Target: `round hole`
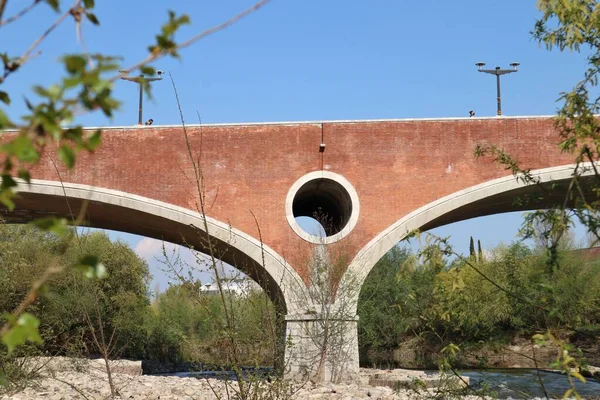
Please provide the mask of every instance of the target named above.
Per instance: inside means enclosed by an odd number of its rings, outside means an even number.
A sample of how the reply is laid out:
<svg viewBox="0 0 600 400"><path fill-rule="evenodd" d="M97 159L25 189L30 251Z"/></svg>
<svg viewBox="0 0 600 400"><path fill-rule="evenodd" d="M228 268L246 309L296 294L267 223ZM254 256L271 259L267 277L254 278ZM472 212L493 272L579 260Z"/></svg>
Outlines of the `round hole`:
<svg viewBox="0 0 600 400"><path fill-rule="evenodd" d="M350 183L340 175L326 171L320 171L307 174L294 183L288 194L286 202L286 210L289 224L300 237L310 242L320 244L327 244L335 242L343 238L352 230L358 219L359 204L356 192Z"/></svg>
<svg viewBox="0 0 600 400"><path fill-rule="evenodd" d="M317 219L311 217L303 216L296 216L295 220L302 230L314 236L322 238L327 236L327 235L323 226Z"/></svg>

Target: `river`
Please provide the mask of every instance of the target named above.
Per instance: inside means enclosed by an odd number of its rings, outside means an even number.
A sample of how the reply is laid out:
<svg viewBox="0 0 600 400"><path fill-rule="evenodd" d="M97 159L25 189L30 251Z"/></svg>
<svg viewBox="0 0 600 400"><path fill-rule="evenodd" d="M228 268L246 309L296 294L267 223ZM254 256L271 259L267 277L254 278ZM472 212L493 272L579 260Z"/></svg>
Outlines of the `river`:
<svg viewBox="0 0 600 400"><path fill-rule="evenodd" d="M520 399L545 398L544 393L541 387L536 370L526 369L502 369L498 370L466 370L460 371L460 374L469 377L471 381L471 385L478 389L486 386L498 395L498 399ZM540 376L547 393L550 398L562 398L563 394L570 388L569 383L566 376L556 373L540 371ZM600 382L589 379L585 384L577 381L575 385L579 394L586 399L593 398L600 399Z"/></svg>
<svg viewBox="0 0 600 400"><path fill-rule="evenodd" d="M517 399L545 399L544 392L541 387L536 370L528 369L495 369L493 370L459 370L459 374L470 378L471 386L475 389L486 389L492 395L500 400ZM560 399L570 387L566 376L557 373L541 371L539 373L549 398ZM575 384L578 392L585 399L600 399L600 382L589 378L585 384L576 380ZM201 378L215 378L236 379L232 371L203 371L201 372L183 372L171 374L163 374L183 377L194 376ZM259 375L266 376L271 372L269 368L259 368ZM427 371L434 374L438 371Z"/></svg>

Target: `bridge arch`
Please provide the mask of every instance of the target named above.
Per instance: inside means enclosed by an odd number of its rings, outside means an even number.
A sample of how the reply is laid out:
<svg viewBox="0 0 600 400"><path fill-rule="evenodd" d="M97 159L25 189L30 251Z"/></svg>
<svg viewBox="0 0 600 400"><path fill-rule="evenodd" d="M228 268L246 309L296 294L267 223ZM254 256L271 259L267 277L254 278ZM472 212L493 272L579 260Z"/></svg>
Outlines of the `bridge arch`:
<svg viewBox="0 0 600 400"><path fill-rule="evenodd" d="M207 253L209 240L219 259L235 267L248 275L262 287L276 305L286 314L295 313L297 308L301 303L306 286L295 270L278 254L265 244L248 234L210 217L206 217L209 236L206 235L203 216L199 213L192 210L133 194L99 187L63 182L40 180L32 180L31 184L19 183L16 207L13 211L2 210L7 222L23 223L39 217L51 215L69 218L76 216L85 204L84 226L114 230L136 234L177 244L190 246L199 251Z"/></svg>
<svg viewBox="0 0 600 400"><path fill-rule="evenodd" d="M380 233L359 251L348 267L342 279L341 288L347 288L339 293L353 293L352 304L356 308L360 291L366 278L379 259L415 229L427 230L448 224L472 218L506 212L548 208L557 204L563 204L567 185L573 176L575 165L564 165L531 171L531 175L537 180L538 184L527 184L511 175L479 184L451 194L425 205L403 217ZM540 199L534 199L528 202L514 202L515 198L521 198L537 194L551 182L555 186L549 194ZM591 162L579 165L579 175L588 179L595 174Z"/></svg>

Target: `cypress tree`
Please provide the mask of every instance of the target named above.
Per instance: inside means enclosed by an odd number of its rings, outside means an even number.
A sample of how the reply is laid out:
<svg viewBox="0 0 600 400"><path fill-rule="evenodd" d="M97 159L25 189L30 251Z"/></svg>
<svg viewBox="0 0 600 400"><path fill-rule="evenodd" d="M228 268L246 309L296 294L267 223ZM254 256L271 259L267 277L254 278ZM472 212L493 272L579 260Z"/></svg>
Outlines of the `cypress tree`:
<svg viewBox="0 0 600 400"><path fill-rule="evenodd" d="M470 238L470 243L469 247L470 257L472 259L476 259L474 243L474 240L472 236Z"/></svg>

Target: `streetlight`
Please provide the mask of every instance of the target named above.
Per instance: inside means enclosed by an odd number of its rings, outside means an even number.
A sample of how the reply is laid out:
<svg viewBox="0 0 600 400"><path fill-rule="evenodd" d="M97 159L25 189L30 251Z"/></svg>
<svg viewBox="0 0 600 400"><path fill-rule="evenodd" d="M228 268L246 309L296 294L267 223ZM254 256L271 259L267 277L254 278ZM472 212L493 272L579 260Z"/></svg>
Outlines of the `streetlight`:
<svg viewBox="0 0 600 400"><path fill-rule="evenodd" d="M118 72L122 73L121 74L120 79L133 82L139 84L139 107L138 124L143 126L143 117L142 119L143 111L143 84L159 80L163 80L162 79L163 70L157 70L158 77L145 77L141 74L135 77L129 77L129 71L123 70Z"/></svg>
<svg viewBox="0 0 600 400"><path fill-rule="evenodd" d="M500 116L502 115L501 103L500 80L500 76L506 74L507 74L519 71L517 68L520 64L516 62L510 64L513 68L512 70L508 69L501 69L499 66L494 69L481 69L486 64L482 62L478 62L475 64L478 68L478 71L494 75L496 76L497 84L497 115Z"/></svg>

